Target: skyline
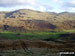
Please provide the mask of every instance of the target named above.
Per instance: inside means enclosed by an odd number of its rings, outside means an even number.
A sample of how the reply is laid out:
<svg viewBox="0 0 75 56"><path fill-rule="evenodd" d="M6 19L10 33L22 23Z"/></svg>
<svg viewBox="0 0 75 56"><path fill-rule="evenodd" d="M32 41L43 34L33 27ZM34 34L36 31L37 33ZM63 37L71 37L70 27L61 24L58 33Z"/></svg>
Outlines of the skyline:
<svg viewBox="0 0 75 56"><path fill-rule="evenodd" d="M20 9L29 9L36 10L44 12L46 11L47 12L58 12L56 13L63 12L75 12L75 0L1 0L0 3L0 11L12 11Z"/></svg>

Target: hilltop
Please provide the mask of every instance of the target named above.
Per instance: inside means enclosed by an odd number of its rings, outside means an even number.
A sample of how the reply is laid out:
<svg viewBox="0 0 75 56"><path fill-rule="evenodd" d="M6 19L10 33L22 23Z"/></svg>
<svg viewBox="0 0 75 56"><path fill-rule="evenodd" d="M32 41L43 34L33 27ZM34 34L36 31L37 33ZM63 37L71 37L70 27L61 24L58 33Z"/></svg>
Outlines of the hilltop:
<svg viewBox="0 0 75 56"><path fill-rule="evenodd" d="M22 30L20 31L29 30L52 30L57 29L70 30L74 30L75 28L75 13L67 12L58 13L50 12L42 12L28 9L22 9L18 10L9 12L0 12L0 29L10 30L14 31L12 30L16 31L14 30Z"/></svg>

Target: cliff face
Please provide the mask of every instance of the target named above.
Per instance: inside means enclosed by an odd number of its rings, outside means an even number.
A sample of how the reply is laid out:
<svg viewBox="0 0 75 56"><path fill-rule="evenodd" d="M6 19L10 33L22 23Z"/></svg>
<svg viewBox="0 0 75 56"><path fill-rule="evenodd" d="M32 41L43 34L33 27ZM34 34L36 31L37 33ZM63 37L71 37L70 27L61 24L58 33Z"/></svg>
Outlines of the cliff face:
<svg viewBox="0 0 75 56"><path fill-rule="evenodd" d="M15 30L13 29L18 30L16 29L21 30L45 30L58 29L59 28L60 29L64 29L68 30L71 29L75 29L75 13L71 13L67 12L59 13L47 12L43 12L37 11L26 9L20 9L22 10L18 10L10 12L0 12L0 28L3 28L1 29L6 28L6 30ZM9 26L7 27L3 26L5 25Z"/></svg>

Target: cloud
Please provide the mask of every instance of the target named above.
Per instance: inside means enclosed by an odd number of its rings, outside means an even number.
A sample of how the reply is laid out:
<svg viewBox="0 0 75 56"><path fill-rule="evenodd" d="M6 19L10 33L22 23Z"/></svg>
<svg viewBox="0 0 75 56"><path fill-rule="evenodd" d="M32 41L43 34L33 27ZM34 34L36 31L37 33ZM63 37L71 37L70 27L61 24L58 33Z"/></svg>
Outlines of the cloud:
<svg viewBox="0 0 75 56"><path fill-rule="evenodd" d="M75 0L67 2L65 2L64 5L66 7L75 7Z"/></svg>
<svg viewBox="0 0 75 56"><path fill-rule="evenodd" d="M53 7L47 4L41 4L37 5L33 5L35 6L31 5L33 6L29 5L25 6L25 8L29 9L38 10L43 12L44 11L48 11L53 9Z"/></svg>
<svg viewBox="0 0 75 56"><path fill-rule="evenodd" d="M28 4L32 5L36 4L36 1L34 0L29 1L31 0L0 0L0 7L9 7L13 6L24 5Z"/></svg>
<svg viewBox="0 0 75 56"><path fill-rule="evenodd" d="M52 0L55 2L59 2L61 0Z"/></svg>
<svg viewBox="0 0 75 56"><path fill-rule="evenodd" d="M63 0L53 0L53 2L58 3L59 3L59 4L63 2Z"/></svg>
<svg viewBox="0 0 75 56"><path fill-rule="evenodd" d="M71 12L75 12L75 0L70 0L72 1L67 1L62 3L61 8L63 10Z"/></svg>
<svg viewBox="0 0 75 56"><path fill-rule="evenodd" d="M53 9L53 7L52 6L48 4L44 4L43 6L45 9L45 11L49 11Z"/></svg>
<svg viewBox="0 0 75 56"><path fill-rule="evenodd" d="M22 9L30 9L42 11L56 11L56 12L68 10L68 11L72 11L73 10L74 12L75 4L75 0L67 0L69 1L61 0L0 0L0 7L5 8L2 10L6 10L4 9L6 8L11 11L11 10Z"/></svg>
<svg viewBox="0 0 75 56"><path fill-rule="evenodd" d="M41 0L0 0L0 7L2 7L6 8L4 7L12 9L14 8L14 10L18 8L19 9L25 9L23 8L36 10L42 11L51 10L52 8L53 7L49 5L51 4L47 4L42 2L40 3L39 1Z"/></svg>

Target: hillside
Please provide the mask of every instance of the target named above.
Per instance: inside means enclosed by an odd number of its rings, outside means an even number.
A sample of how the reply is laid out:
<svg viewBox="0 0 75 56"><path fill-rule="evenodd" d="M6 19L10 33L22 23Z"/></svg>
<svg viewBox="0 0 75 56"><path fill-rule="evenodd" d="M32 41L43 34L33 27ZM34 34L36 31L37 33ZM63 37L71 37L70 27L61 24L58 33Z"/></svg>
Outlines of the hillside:
<svg viewBox="0 0 75 56"><path fill-rule="evenodd" d="M22 9L18 10L9 12L0 12L0 29L9 30L15 30L13 31L18 30L22 30L20 31L24 30L22 31L27 30L44 30L59 29L70 30L75 29L75 13L67 12L58 13L50 12L44 12L36 11L28 9Z"/></svg>

